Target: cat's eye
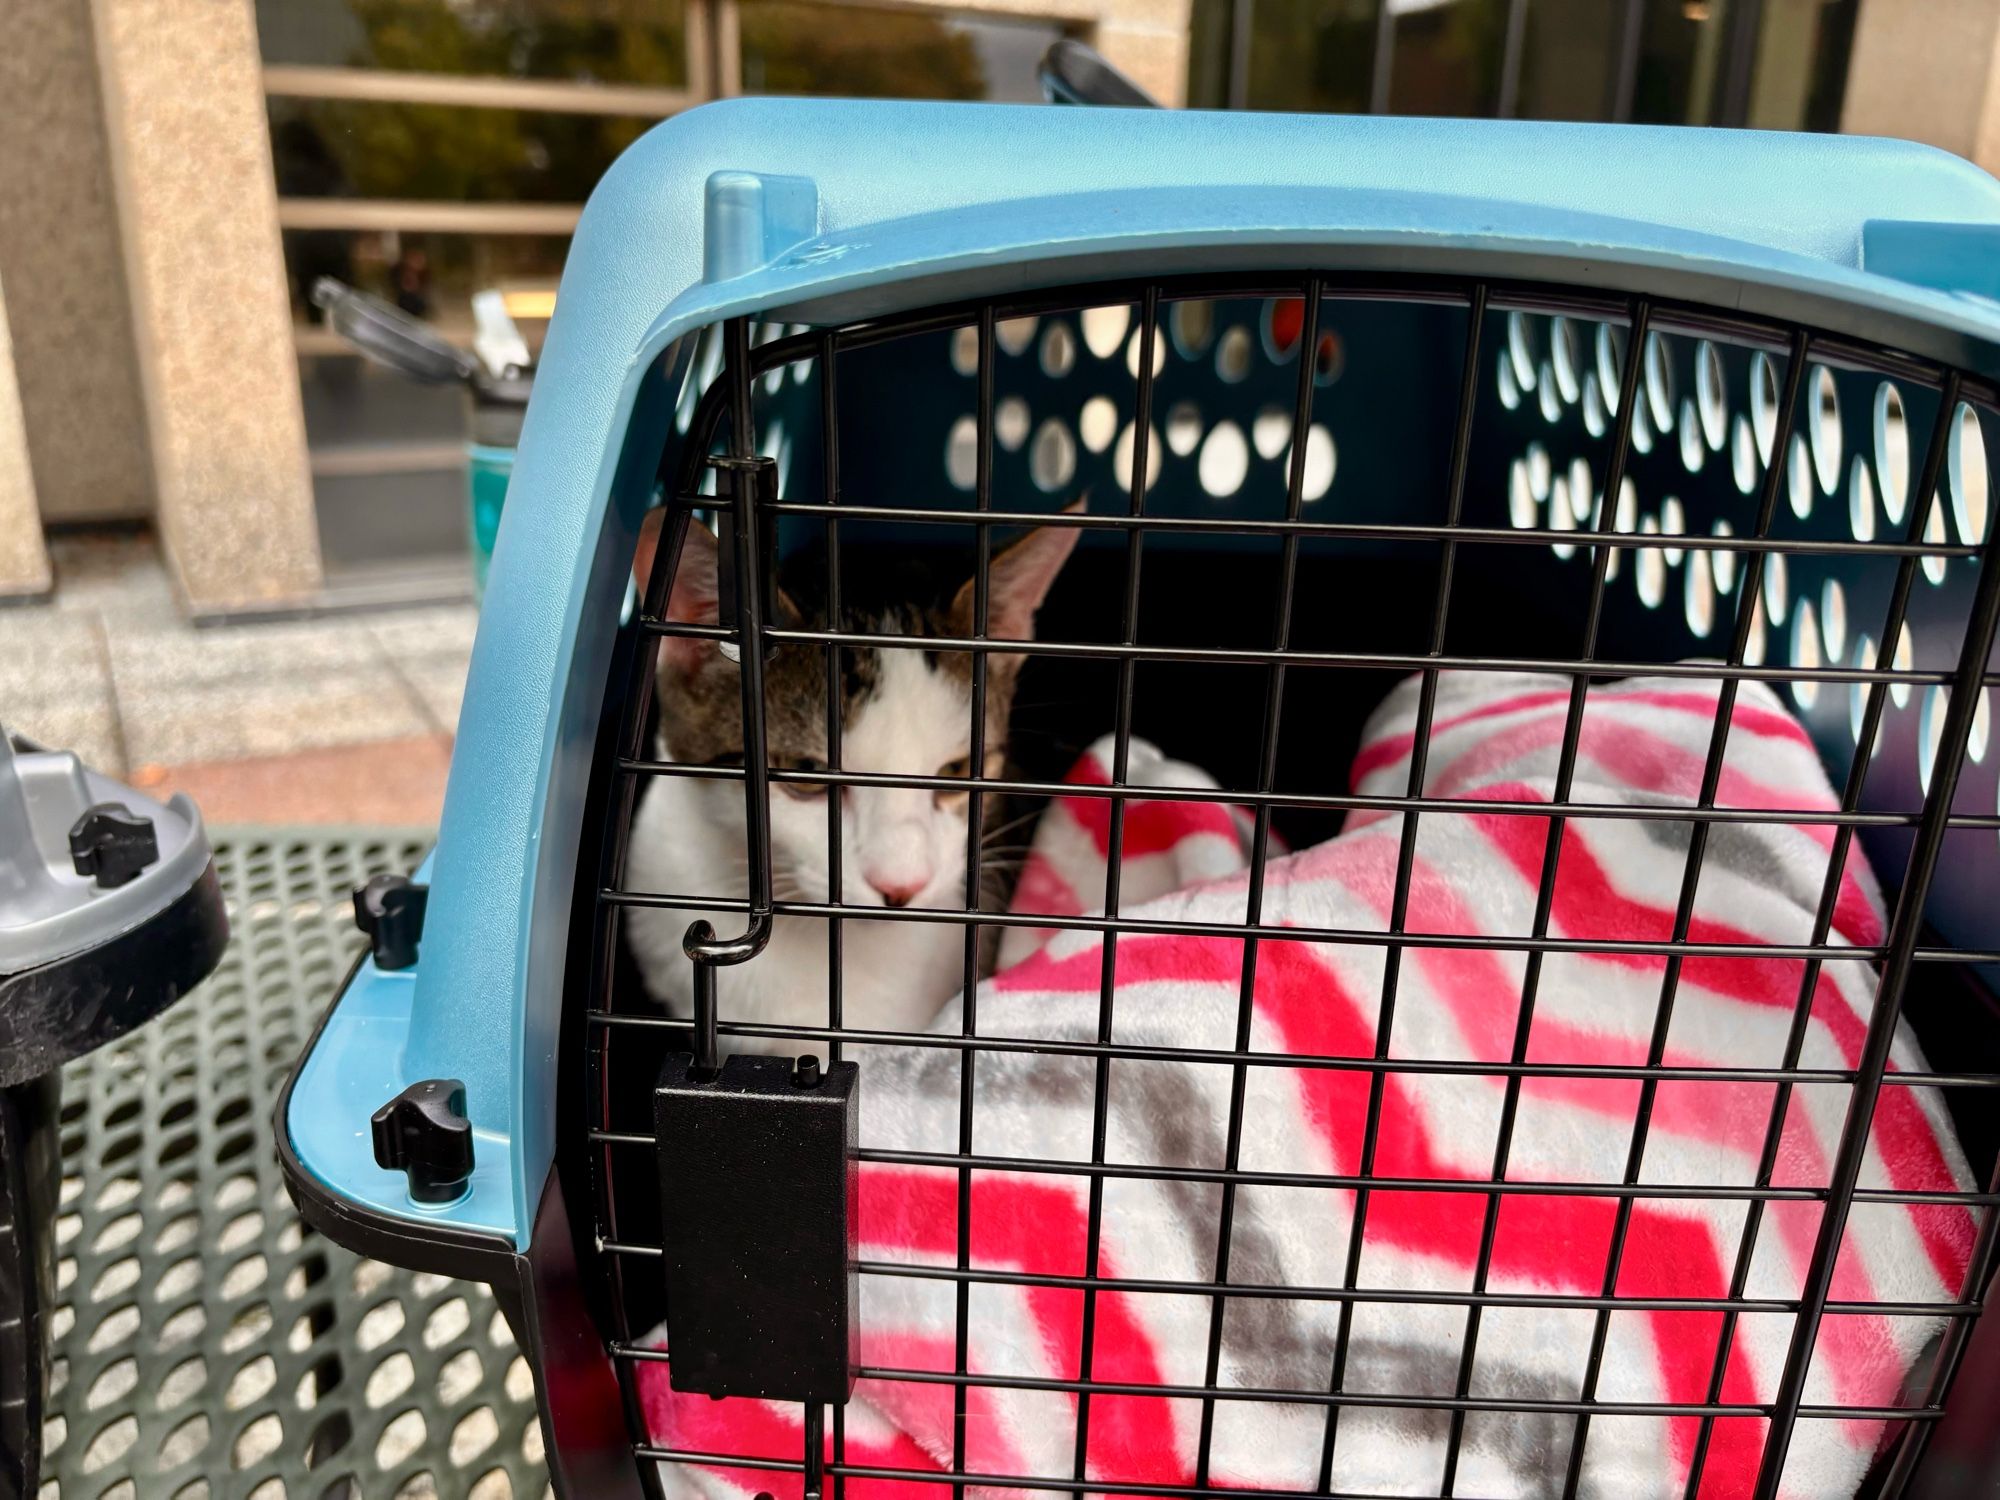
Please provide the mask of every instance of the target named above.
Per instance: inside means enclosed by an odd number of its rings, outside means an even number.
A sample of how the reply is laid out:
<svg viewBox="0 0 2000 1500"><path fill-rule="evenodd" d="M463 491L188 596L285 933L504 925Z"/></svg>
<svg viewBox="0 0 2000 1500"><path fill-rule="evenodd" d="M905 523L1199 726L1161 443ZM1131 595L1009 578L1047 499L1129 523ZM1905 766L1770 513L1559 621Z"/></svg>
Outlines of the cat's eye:
<svg viewBox="0 0 2000 1500"><path fill-rule="evenodd" d="M942 778L965 778L972 774L972 758L968 755L959 757L940 766L934 774ZM934 802L938 807L965 808L970 792L939 789L934 794ZM999 777L1005 768L1004 754L992 750L986 757L985 776L990 779Z"/></svg>
<svg viewBox="0 0 2000 1500"><path fill-rule="evenodd" d="M938 777L951 778L959 778L967 776L970 770L970 756L961 756L939 767L935 773Z"/></svg>
<svg viewBox="0 0 2000 1500"><path fill-rule="evenodd" d="M824 783L814 783L785 780L775 783L787 796L803 801L824 800L830 788ZM824 773L828 768L823 761L808 757L781 763L783 769L809 775Z"/></svg>

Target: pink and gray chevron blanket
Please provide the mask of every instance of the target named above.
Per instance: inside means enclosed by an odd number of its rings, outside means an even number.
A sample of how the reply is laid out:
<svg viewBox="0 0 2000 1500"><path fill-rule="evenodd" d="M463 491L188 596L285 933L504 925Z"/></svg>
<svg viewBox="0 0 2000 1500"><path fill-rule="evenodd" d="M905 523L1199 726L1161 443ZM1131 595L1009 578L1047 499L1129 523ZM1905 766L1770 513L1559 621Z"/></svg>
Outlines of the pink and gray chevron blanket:
<svg viewBox="0 0 2000 1500"><path fill-rule="evenodd" d="M982 1492L1018 1476L1069 1480L1077 1458L1078 1394L1006 1383L1088 1380L1086 1478L1106 1484L1312 1490L1319 1484L1341 1303L1308 1294L1346 1283L1357 1193L1283 1178L1360 1172L1372 1071L1350 1066L1248 1066L1239 1153L1227 1279L1260 1290L1225 1302L1205 1476L1198 1474L1212 1301L1181 1288L1215 1276L1224 1192L1211 1177L1103 1177L1101 1243L1088 1243L1090 1179L1043 1170L971 1173L970 1264L968 1351L969 1388L961 1461ZM1368 1195L1356 1283L1395 1297L1354 1306L1332 1439L1333 1493L1437 1495L1453 1419L1449 1408L1395 1402L1456 1396L1468 1309L1420 1296L1473 1291L1488 1197L1411 1183L1490 1179L1506 1083L1492 1073L1388 1072L1371 1175L1398 1183ZM1580 1493L1617 1498L1684 1494L1699 1450L1703 1496L1747 1496L1763 1445L1763 1417L1644 1414L1646 1404L1754 1405L1773 1398L1794 1320L1782 1310L1743 1313L1711 1395L1722 1315L1651 1302L1728 1296L1746 1220L1744 1199L1643 1196L1631 1214L1614 1292L1650 1304L1612 1314L1593 1399L1641 1407L1590 1422ZM1548 1404L1581 1399L1596 1313L1532 1300L1604 1293L1618 1204L1609 1196L1519 1189L1500 1199L1485 1290L1518 1298L1482 1311L1468 1394L1530 1408L1465 1415L1455 1492L1482 1498L1560 1493L1576 1420ZM955 1452L952 1382L956 1307L953 1278L863 1275L861 1341L864 1377L845 1419L845 1463L865 1469L950 1470ZM1441 677L1423 789L1427 796L1534 805L1551 802L1570 691L1566 679L1449 673ZM1421 815L1405 925L1413 933L1520 937L1530 933L1548 828L1544 816L1490 812ZM1575 803L1692 803L1716 711L1714 684L1634 679L1590 693L1571 798ZM1256 954L1248 1046L1257 1053L1353 1061L1376 1055L1385 949L1361 943L1265 939ZM1688 822L1578 817L1561 845L1550 932L1557 938L1669 940L1689 845ZM1713 945L1808 943L1833 841L1825 824L1717 824L1706 849L1689 940ZM1124 933L1115 942L1113 1040L1139 1048L1229 1050L1236 1045L1245 946L1237 938ZM1513 1050L1527 960L1519 950L1411 945L1402 964L1386 1052L1391 1059L1506 1062ZM1128 803L1122 914L1178 922L1243 921L1248 820L1221 802ZM1644 1064L1666 973L1660 956L1550 952L1543 963L1525 1056L1533 1063ZM1681 970L1663 1062L1670 1067L1777 1067L1805 973L1791 958L1692 955ZM1233 1068L1171 1057L1110 1063L1103 1159L1117 1167L1224 1168ZM1521 1087L1505 1178L1523 1184L1620 1183L1641 1098L1633 1078L1530 1076ZM983 1158L1089 1161L1094 1130L1094 1059L1010 1051L976 1058L973 1151ZM1975 1228L1965 1206L1872 1201L1855 1206L1831 1295L1842 1302L1949 1302L1959 1296ZM1648 1185L1753 1184L1774 1103L1772 1084L1671 1078L1658 1085L1638 1179ZM1262 920L1277 926L1383 932L1390 923L1402 816L1356 813L1336 839L1270 859ZM1020 929L977 998L982 1036L1095 1041L1107 953L1099 933ZM1825 1318L1805 1399L1839 1407L1894 1405L1924 1369L1939 1319L1850 1312ZM1734 712L1718 803L1739 808L1831 810L1836 804L1808 738L1765 688L1745 682ZM908 1047L865 1058L863 1144L929 1153L958 1149L960 1053ZM959 1208L956 1171L868 1162L860 1173L862 1260L952 1267ZM641 1365L642 1402L655 1441L688 1451L797 1459L798 1407L673 1394L661 1364ZM1881 1096L1861 1183L1906 1192L1970 1188L1967 1165L1934 1090L1890 1085ZM1045 811L1015 900L1018 910L1063 916L1101 906L1110 803L1079 795ZM1880 1422L1820 1417L1799 1422L1782 1492L1804 1498L1853 1494L1884 1440ZM1801 1066L1840 1071L1858 1062L1876 978L1871 963L1830 960L1819 970ZM1783 1119L1774 1185L1824 1186L1848 1101L1845 1084L1798 1086ZM1767 1203L1742 1293L1753 1300L1797 1297L1821 1211L1811 1199ZM1373 716L1351 773L1360 793L1404 795L1419 694L1406 681ZM671 1487L715 1500L799 1495L797 1474L716 1464L676 1468ZM1881 940L1883 901L1857 851L1843 873L1831 942L1865 947ZM1135 744L1132 784L1209 785L1200 773ZM854 1477L851 1500L935 1500L937 1484ZM1017 1274L1153 1282L1126 1290L1011 1284ZM1104 743L1080 762L1071 780L1107 782ZM1891 1066L1927 1066L1906 1032ZM934 1024L959 1032L956 1000Z"/></svg>

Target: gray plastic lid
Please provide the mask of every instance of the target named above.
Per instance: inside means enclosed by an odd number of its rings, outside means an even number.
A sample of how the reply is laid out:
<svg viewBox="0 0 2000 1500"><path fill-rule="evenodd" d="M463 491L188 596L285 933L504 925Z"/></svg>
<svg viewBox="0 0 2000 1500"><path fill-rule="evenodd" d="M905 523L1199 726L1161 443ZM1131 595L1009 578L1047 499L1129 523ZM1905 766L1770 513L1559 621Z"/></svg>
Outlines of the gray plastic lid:
<svg viewBox="0 0 2000 1500"><path fill-rule="evenodd" d="M70 752L21 749L0 729L0 974L14 974L93 949L151 918L184 894L209 866L210 851L198 810L184 794L162 804L87 768ZM70 830L91 806L113 803L153 823L159 856L127 883L107 890L74 869L69 842Z"/></svg>

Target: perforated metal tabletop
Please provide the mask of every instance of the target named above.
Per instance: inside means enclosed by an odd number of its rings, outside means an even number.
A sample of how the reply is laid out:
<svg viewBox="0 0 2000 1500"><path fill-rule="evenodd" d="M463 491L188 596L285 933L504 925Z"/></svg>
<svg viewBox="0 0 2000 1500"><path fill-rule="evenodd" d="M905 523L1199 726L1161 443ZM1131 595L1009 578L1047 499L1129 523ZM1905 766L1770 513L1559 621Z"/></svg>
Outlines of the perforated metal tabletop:
<svg viewBox="0 0 2000 1500"><path fill-rule="evenodd" d="M268 1134L275 1094L362 941L352 925L350 891L373 873L414 869L427 836L416 832L235 830L218 834L215 853L232 920L232 945L216 974L163 1017L65 1070L53 1374L41 1500L371 1500L422 1496L531 1499L548 1492L531 1375L487 1287L398 1270L338 1248L302 1225L287 1198Z"/></svg>

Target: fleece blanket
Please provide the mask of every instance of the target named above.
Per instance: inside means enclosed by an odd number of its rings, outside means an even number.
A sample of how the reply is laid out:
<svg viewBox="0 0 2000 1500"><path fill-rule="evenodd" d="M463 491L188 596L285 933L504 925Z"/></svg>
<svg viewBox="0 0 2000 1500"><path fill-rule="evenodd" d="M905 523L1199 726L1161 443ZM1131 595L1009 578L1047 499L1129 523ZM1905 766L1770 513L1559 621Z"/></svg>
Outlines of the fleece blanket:
<svg viewBox="0 0 2000 1500"><path fill-rule="evenodd" d="M1195 1484L1204 1402L1129 1390L1205 1383L1212 1301L1167 1290L1082 1290L1007 1284L1009 1272L1204 1283L1215 1274L1222 1192L1214 1182L1106 1177L1093 1261L1085 1177L980 1170L971 1175L970 1263L1002 1278L970 1285L968 1368L975 1375L1112 1383L1087 1401L1087 1478L1127 1486ZM1438 1494L1451 1413L1393 1399L1454 1396L1468 1320L1463 1305L1359 1302L1344 1371L1330 1472L1335 1493ZM1333 1373L1339 1302L1261 1295L1224 1303L1207 1484L1313 1490L1329 1428L1326 1405L1227 1399L1228 1389L1324 1394ZM1440 681L1423 789L1430 797L1549 803L1570 695L1567 679L1446 673ZM1420 818L1406 927L1417 934L1528 934L1549 824L1531 813L1432 813ZM1641 678L1590 692L1571 797L1578 803L1693 803L1713 725L1716 685ZM1668 940L1691 833L1687 821L1573 819L1560 851L1551 932L1562 938ZM1249 1046L1257 1052L1353 1059L1375 1055L1385 950L1364 944L1265 939L1256 954ZM1708 844L1689 938L1708 943L1806 943L1833 843L1826 825L1719 824ZM1246 817L1223 803L1128 803L1122 913L1136 917L1239 923L1245 915ZM1233 938L1126 934L1115 942L1114 1040L1153 1049L1233 1047L1245 946ZM1411 946L1402 964L1387 1052L1393 1058L1505 1061L1513 1048L1526 962L1519 951ZM1640 1064L1653 1031L1666 966L1659 957L1556 953L1543 964L1527 1052L1530 1061ZM1255 1065L1246 1068L1239 1167L1258 1174L1359 1172L1370 1071ZM1109 1069L1104 1160L1125 1166L1224 1167L1233 1069L1212 1062L1115 1060ZM1804 966L1788 958L1702 956L1683 965L1664 1058L1669 1065L1779 1065ZM1505 1080L1487 1074L1388 1074L1373 1174L1394 1179L1485 1179L1491 1175ZM1527 1183L1621 1181L1640 1093L1634 1080L1533 1077L1522 1087L1506 1178ZM987 1157L1090 1159L1095 1062L1013 1051L976 1058L973 1150ZM1270 860L1262 916L1280 927L1383 931L1390 920L1402 815L1354 814L1339 838ZM1975 1224L1964 1206L1865 1203L1854 1209L1832 1296L1847 1301L1948 1302L1959 1295ZM1357 1199L1350 1190L1252 1182L1237 1189L1227 1275L1236 1284L1307 1289L1343 1286ZM1750 1082L1672 1080L1658 1087L1640 1177L1647 1184L1753 1183L1775 1089ZM1472 1290L1487 1199L1477 1192L1403 1189L1369 1195L1357 1285L1404 1292ZM1098 933L1015 931L1003 966L977 995L982 1035L1095 1040L1106 952ZM1504 1195L1492 1243L1491 1292L1601 1295L1617 1201L1522 1191ZM1743 1200L1652 1197L1632 1213L1615 1292L1635 1299L1726 1296L1746 1217ZM1594 1328L1591 1309L1489 1307L1477 1336L1470 1394L1531 1403L1579 1399ZM1000 1490L1011 1475L1069 1479L1077 1457L1078 1395L997 1385L970 1389L961 1456L976 1489ZM1616 1403L1706 1402L1722 1317L1670 1308L1613 1313L1595 1397ZM1831 809L1837 804L1806 736L1765 688L1744 682L1734 712L1718 802L1738 808ZM961 1058L952 1050L885 1047L863 1058L863 1144L945 1153L957 1149ZM1848 1314L1825 1319L1807 1390L1809 1403L1895 1404L1940 1328L1939 1319ZM862 1260L953 1265L958 1208L956 1171L866 1163L858 1192ZM845 1417L848 1464L946 1471L954 1456L951 1383L866 1377ZM687 1451L795 1459L801 1448L798 1407L673 1394L663 1364L640 1365L642 1405L655 1441ZM1467 1415L1455 1492L1490 1497L1559 1493L1576 1419L1547 1409ZM1682 1494L1703 1432L1699 1417L1600 1414L1588 1427L1581 1492L1610 1498ZM954 1281L863 1275L862 1363L878 1372L954 1370ZM1021 910L1061 915L1101 905L1110 804L1079 796L1051 803L1018 887ZM1972 1186L1935 1091L1891 1085L1877 1110L1863 1185L1924 1192ZM1802 1420L1784 1474L1787 1496L1851 1495L1884 1440L1878 1422ZM1876 974L1864 960L1822 965L1801 1064L1850 1069L1860 1056ZM1775 1184L1824 1186L1848 1101L1844 1084L1799 1086L1784 1119ZM1749 1298L1796 1298L1821 1214L1816 1202L1769 1203L1748 1273ZM1372 718L1351 773L1359 792L1405 795L1419 692L1409 681ZM1722 1403L1771 1400L1793 1326L1788 1312L1743 1314L1726 1357ZM1747 1495L1762 1451L1763 1418L1725 1415L1707 1436L1701 1494ZM673 1467L669 1488L715 1500L800 1493L798 1475L717 1464ZM1883 935L1883 901L1857 850L1842 875L1832 943L1871 946ZM1131 782L1195 786L1207 778L1135 745ZM852 1500L929 1500L937 1488L854 1478ZM1073 780L1107 782L1108 743L1085 756ZM1901 1034L1891 1066L1925 1067L1913 1038ZM935 1027L960 1030L957 1001Z"/></svg>

